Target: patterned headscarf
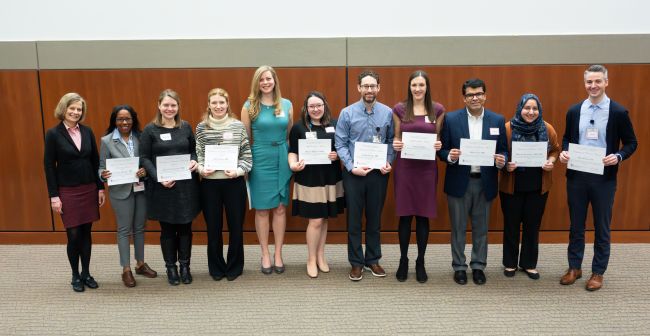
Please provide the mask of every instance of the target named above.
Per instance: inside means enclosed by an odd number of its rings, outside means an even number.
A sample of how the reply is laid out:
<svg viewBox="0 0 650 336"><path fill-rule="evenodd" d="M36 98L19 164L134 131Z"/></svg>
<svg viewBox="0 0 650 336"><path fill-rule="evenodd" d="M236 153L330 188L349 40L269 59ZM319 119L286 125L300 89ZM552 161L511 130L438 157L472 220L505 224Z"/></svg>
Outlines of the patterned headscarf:
<svg viewBox="0 0 650 336"><path fill-rule="evenodd" d="M542 106L538 96L528 93L522 96L516 110L515 116L510 121L512 133L511 138L512 141L524 141L529 142L548 141L548 136L546 127L542 117ZM538 118L531 123L528 123L522 118L521 113L524 106L531 98L537 102L539 113Z"/></svg>

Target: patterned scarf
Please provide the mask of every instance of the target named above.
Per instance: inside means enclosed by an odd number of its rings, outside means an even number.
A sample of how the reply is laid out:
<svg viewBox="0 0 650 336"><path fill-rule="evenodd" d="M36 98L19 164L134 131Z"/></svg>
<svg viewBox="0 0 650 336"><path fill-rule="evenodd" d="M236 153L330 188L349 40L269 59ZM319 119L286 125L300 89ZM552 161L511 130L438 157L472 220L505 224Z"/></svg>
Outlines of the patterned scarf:
<svg viewBox="0 0 650 336"><path fill-rule="evenodd" d="M538 96L528 93L522 96L516 110L515 116L510 121L512 134L511 135L511 141L539 142L548 141L548 136L546 127L542 117L542 106ZM537 119L531 123L527 123L522 117L521 114L523 107L529 99L534 99L537 103L539 111L539 115Z"/></svg>

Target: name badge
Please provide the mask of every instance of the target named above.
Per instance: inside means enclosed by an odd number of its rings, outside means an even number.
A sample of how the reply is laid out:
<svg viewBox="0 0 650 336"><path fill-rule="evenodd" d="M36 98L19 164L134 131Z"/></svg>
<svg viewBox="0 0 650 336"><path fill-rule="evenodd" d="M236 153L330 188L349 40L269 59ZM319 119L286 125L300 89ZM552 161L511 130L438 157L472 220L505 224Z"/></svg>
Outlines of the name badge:
<svg viewBox="0 0 650 336"><path fill-rule="evenodd" d="M224 132L223 135L223 139L225 140L229 140L233 139L233 133L231 132Z"/></svg>
<svg viewBox="0 0 650 336"><path fill-rule="evenodd" d="M598 140L598 129L595 127L588 127L586 130L586 138L589 140Z"/></svg>
<svg viewBox="0 0 650 336"><path fill-rule="evenodd" d="M171 135L171 133L163 133L165 134L160 134L160 136L161 140L165 141L169 141L172 140Z"/></svg>
<svg viewBox="0 0 650 336"><path fill-rule="evenodd" d="M306 139L317 139L317 133L315 132L306 132L305 135Z"/></svg>
<svg viewBox="0 0 650 336"><path fill-rule="evenodd" d="M373 136L373 140L372 142L376 144L380 144L382 143L381 138L379 135L375 135Z"/></svg>
<svg viewBox="0 0 650 336"><path fill-rule="evenodd" d="M140 192L145 190L144 182L136 182L134 183L133 184L133 191L136 192Z"/></svg>
<svg viewBox="0 0 650 336"><path fill-rule="evenodd" d="M325 131L327 132L325 133L335 133L335 128L331 126L330 127L326 127Z"/></svg>
<svg viewBox="0 0 650 336"><path fill-rule="evenodd" d="M500 134L499 129L500 128L490 128L490 135L496 135L498 136Z"/></svg>
<svg viewBox="0 0 650 336"><path fill-rule="evenodd" d="M281 113L275 115L276 118L280 118L285 117L285 115L284 111L279 112Z"/></svg>
<svg viewBox="0 0 650 336"><path fill-rule="evenodd" d="M425 119L425 123L432 123L428 115L426 115L424 121Z"/></svg>

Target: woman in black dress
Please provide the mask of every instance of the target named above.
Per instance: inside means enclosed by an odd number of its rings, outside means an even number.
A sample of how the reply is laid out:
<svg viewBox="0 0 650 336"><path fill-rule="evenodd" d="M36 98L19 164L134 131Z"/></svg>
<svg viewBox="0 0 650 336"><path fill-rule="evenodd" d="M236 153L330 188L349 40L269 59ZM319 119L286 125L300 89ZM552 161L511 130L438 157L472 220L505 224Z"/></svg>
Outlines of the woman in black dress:
<svg viewBox="0 0 650 336"><path fill-rule="evenodd" d="M48 130L45 136L44 162L45 172L52 210L60 214L65 228L68 240L67 247L67 253L72 271L72 279L71 284L74 291L83 292L86 287L94 289L98 288L98 284L90 274L89 267L92 246L91 233L92 222L99 220L99 207L105 202L104 186L97 173L99 165L99 156L93 132L90 128L79 123L85 118L87 109L85 100L78 93L67 93L60 100L55 110L54 116L61 121L58 125ZM79 260L83 268L80 275L79 271Z"/></svg>
<svg viewBox="0 0 650 336"><path fill-rule="evenodd" d="M147 197L147 211L149 220L159 220L161 227L160 243L167 270L168 282L172 285L178 285L181 281L185 284L190 284L193 280L190 271L190 262L192 242L191 222L200 212L198 181L198 174L192 173L192 179L175 181L173 180L159 181L157 173L157 158L164 156L190 154L188 169L193 173L198 167L195 149L195 139L191 126L180 118L180 98L176 92L168 89L161 93L158 100L158 112L152 122L145 127L140 137L140 147L141 162L149 177L145 189ZM176 262L180 263L180 278Z"/></svg>
<svg viewBox="0 0 650 336"><path fill-rule="evenodd" d="M290 147L288 157L290 169L296 173L293 186L292 215L308 218L309 222L306 232L306 240L308 249L307 274L310 278L316 278L319 271L327 273L329 269L324 253L329 218L335 217L343 212L345 206L340 161L334 148L335 120L331 120L331 113L325 97L320 92L312 91L307 96L304 101L301 114L301 122L294 125L290 132ZM306 164L299 156L299 139L331 139L331 151L328 156L330 164Z"/></svg>

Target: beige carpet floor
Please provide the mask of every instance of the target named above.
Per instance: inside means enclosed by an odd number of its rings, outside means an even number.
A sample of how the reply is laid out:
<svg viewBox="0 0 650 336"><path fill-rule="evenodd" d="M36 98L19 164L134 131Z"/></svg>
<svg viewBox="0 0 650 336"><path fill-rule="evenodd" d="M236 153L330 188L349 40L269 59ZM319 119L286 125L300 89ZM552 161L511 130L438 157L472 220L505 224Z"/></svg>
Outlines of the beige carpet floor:
<svg viewBox="0 0 650 336"><path fill-rule="evenodd" d="M363 281L354 283L347 279L348 266L346 247L342 245L329 245L327 252L332 271L315 279L306 278L304 263L306 251L304 244L285 246L286 274L265 276L259 272L259 247L246 245L246 262L244 275L235 281L213 281L207 273L205 246L194 246L192 264L195 283L174 287L167 285L159 246L146 246L147 262L162 275L153 280L136 276L138 283L135 288L124 288L121 282L116 245L94 245L91 271L100 284L100 289L74 293L69 285L70 277L64 245L40 245L0 246L4 266L0 276L0 335L7 335L307 335L355 334L370 335L409 335L414 334L443 335L480 334L489 335L532 334L577 335L600 334L635 335L650 334L650 244L622 244L614 245L604 288L596 292L587 292L583 286L590 273L591 245L587 250L584 278L572 286L561 286L558 281L566 266L566 245L541 245L539 268L541 279L533 282L520 272L513 279L502 276L500 245L490 245L487 285L458 285L452 281L449 245L429 245L426 259L429 281L422 285L414 280L415 246L411 246L411 271L407 282L399 283L394 276L399 257L398 245L384 245L382 262L388 273L387 278L374 278L366 272Z"/></svg>

